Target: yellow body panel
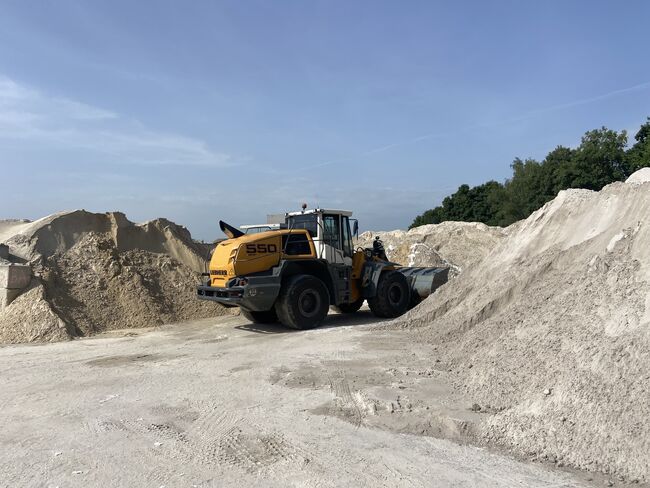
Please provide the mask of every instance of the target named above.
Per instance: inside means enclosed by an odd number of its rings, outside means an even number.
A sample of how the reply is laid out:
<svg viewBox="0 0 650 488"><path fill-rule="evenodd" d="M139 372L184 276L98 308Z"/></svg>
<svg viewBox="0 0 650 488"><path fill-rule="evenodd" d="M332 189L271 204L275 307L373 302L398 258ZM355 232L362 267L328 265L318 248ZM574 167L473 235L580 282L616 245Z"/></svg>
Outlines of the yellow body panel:
<svg viewBox="0 0 650 488"><path fill-rule="evenodd" d="M225 287L228 281L237 276L241 277L251 274L267 270L279 264L280 259L312 259L316 257L316 253L313 241L306 230L302 229L290 230L284 230L270 231L247 235L223 241L216 246L210 262L210 274L211 286L218 287ZM310 254L300 255L283 255L282 236L287 234L296 235L306 235L311 250Z"/></svg>

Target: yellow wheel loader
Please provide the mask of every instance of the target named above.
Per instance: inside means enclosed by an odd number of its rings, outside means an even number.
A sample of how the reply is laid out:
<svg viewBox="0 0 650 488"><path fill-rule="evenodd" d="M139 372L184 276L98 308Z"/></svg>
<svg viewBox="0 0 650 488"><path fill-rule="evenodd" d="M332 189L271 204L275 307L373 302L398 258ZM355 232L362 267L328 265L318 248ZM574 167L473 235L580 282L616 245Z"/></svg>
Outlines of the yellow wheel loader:
<svg viewBox="0 0 650 488"><path fill-rule="evenodd" d="M438 267L424 268L407 267L388 261L380 240L375 241L372 249L353 248L353 236L358 233L358 222L351 218L353 212L315 208L308 211L305 204L302 211L286 213L284 223L276 230L246 234L220 220L220 227L229 238L217 244L210 261L208 280L197 287L198 299L212 300L227 306L238 306L245 317L255 323L280 323L293 329L309 329L319 326L325 319L331 306L343 313L353 313L359 310L365 299L374 315L389 318L396 317L404 313L448 280L448 268Z"/></svg>

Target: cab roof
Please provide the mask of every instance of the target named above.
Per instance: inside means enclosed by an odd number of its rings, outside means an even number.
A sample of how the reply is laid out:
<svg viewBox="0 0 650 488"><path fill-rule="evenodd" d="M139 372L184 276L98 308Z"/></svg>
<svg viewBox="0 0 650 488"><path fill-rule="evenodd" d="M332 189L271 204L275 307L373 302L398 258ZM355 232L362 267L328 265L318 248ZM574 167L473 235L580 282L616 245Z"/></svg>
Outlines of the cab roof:
<svg viewBox="0 0 650 488"><path fill-rule="evenodd" d="M309 209L302 211L288 212L284 215L289 216L295 216L313 214L335 214L349 217L352 216L352 211L332 209L325 209L318 208L314 209Z"/></svg>
<svg viewBox="0 0 650 488"><path fill-rule="evenodd" d="M278 229L280 225L281 224L271 224L267 223L265 224L252 224L242 225L238 227L241 229L246 229L244 230L255 228L261 228Z"/></svg>

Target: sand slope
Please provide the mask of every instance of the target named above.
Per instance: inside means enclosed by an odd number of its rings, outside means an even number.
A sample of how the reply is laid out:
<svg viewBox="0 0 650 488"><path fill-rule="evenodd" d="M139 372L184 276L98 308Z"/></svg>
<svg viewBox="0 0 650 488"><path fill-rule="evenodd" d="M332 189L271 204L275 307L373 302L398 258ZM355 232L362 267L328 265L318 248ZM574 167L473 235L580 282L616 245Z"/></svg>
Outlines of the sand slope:
<svg viewBox="0 0 650 488"><path fill-rule="evenodd" d="M650 480L650 269L650 184L636 176L628 183L613 183L599 192L584 190L567 190L526 219L507 228L507 235L479 265L470 268L391 326L410 329L419 341L428 341L457 374L457 386L466 390L489 416L482 430L483 441L499 444L529 456L547 458L563 464L620 475L628 479Z"/></svg>
<svg viewBox="0 0 650 488"><path fill-rule="evenodd" d="M59 213L32 222L20 221L4 221L0 223L0 236L9 246L14 260L23 260L31 265L35 276L29 289L0 314L0 342L45 341L125 327L143 327L222 314L224 310L220 305L198 301L195 297L194 288L205 265L205 248L194 243L188 230L162 218L141 224L133 224L121 213L115 212L100 214L80 210Z"/></svg>

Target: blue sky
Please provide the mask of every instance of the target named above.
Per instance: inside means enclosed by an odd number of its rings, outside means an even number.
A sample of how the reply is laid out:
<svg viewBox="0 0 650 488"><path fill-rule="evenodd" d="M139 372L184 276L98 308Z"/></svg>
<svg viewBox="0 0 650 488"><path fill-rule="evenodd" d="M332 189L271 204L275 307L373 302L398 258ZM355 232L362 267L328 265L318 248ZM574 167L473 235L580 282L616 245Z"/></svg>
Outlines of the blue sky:
<svg viewBox="0 0 650 488"><path fill-rule="evenodd" d="M198 239L218 237L217 223L220 218L235 224L264 222L266 214L297 209L301 203L354 210L363 230L405 228L417 213L434 206L460 185L508 178L514 157L542 157L558 144L576 145L584 131L602 126L635 131L650 113L650 67L648 49L649 1L450 2L418 1L191 1L5 1L0 1L0 218L36 218L59 210L81 208L94 211L122 210L135 222L163 216L187 226Z"/></svg>

